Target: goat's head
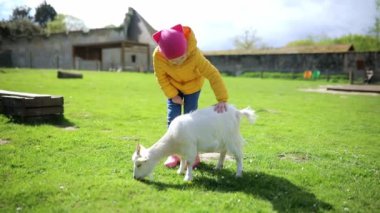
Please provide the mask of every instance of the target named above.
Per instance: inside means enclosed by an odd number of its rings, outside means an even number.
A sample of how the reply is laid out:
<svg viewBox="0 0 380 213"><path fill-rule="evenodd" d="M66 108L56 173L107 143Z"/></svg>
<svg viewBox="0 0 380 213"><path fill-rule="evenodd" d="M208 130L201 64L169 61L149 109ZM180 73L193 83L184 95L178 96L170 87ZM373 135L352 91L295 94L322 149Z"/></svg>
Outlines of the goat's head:
<svg viewBox="0 0 380 213"><path fill-rule="evenodd" d="M150 175L153 169L155 164L151 161L150 161L148 155L147 157L146 149L142 146L139 144L138 144L134 153L132 156L132 160L134 164L133 173L133 177L136 179L142 179L147 176Z"/></svg>

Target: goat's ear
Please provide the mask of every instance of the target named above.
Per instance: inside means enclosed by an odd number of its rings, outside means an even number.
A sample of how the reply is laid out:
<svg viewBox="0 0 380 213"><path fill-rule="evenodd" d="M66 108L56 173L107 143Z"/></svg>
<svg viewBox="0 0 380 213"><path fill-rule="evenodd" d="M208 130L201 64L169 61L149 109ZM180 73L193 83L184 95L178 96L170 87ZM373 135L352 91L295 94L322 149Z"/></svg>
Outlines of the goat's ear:
<svg viewBox="0 0 380 213"><path fill-rule="evenodd" d="M137 154L135 153L134 152L131 158L132 161L136 161L137 159Z"/></svg>

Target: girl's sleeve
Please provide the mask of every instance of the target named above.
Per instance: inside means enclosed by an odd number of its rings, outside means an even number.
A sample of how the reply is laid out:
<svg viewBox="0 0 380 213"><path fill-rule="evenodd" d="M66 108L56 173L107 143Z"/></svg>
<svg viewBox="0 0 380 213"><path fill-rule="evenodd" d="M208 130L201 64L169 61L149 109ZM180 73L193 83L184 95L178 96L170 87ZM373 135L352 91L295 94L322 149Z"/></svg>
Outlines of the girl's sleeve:
<svg viewBox="0 0 380 213"><path fill-rule="evenodd" d="M160 63L156 57L155 57L153 61L154 70L156 78L159 84L161 89L164 93L167 98L172 98L178 95L178 91L170 82L165 70L164 66L161 64Z"/></svg>
<svg viewBox="0 0 380 213"><path fill-rule="evenodd" d="M228 93L225 85L223 81L220 73L215 66L210 63L208 59L207 60L199 50L198 56L199 58L199 68L200 74L204 76L205 78L209 80L212 90L213 90L217 100L219 102L224 101L222 102L227 102L228 100Z"/></svg>

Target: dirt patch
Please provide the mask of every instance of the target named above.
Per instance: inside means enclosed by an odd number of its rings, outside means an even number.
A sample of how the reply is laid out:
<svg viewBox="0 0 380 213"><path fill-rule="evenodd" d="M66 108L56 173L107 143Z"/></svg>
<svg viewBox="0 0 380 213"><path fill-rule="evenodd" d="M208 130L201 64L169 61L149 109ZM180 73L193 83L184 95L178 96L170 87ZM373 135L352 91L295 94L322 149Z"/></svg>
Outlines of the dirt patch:
<svg viewBox="0 0 380 213"><path fill-rule="evenodd" d="M219 158L220 154L218 153L204 153L199 155L202 162L203 161L207 161L205 162L212 161L217 161ZM225 161L232 161L234 160L231 156L227 155L226 154Z"/></svg>
<svg viewBox="0 0 380 213"><path fill-rule="evenodd" d="M0 139L0 145L4 145L10 143L10 141L5 139Z"/></svg>
<svg viewBox="0 0 380 213"><path fill-rule="evenodd" d="M121 138L123 139L121 140L124 140L132 142L139 142L140 140L140 138L133 136L125 136Z"/></svg>
<svg viewBox="0 0 380 213"><path fill-rule="evenodd" d="M355 92L341 91L327 90L328 85L323 85L325 86L321 86L318 88L312 88L300 89L300 91L307 92L328 93L327 94L347 95L360 95L375 96L379 96L379 94L378 93L364 92Z"/></svg>
<svg viewBox="0 0 380 213"><path fill-rule="evenodd" d="M62 128L67 131L75 131L79 129L78 127L73 126L70 126Z"/></svg>
<svg viewBox="0 0 380 213"><path fill-rule="evenodd" d="M278 155L279 159L282 160L288 160L296 162L304 162L310 160L311 157L310 154L306 153L298 152L286 152Z"/></svg>

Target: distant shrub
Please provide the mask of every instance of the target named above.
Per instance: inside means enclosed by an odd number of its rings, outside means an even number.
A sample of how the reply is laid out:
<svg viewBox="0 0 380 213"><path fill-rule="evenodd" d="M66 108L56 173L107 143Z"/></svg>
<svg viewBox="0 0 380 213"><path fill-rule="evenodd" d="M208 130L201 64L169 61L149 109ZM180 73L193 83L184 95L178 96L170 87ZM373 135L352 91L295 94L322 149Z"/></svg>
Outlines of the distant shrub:
<svg viewBox="0 0 380 213"><path fill-rule="evenodd" d="M242 73L239 77L252 78L264 78L281 79L285 79L302 80L304 79L303 74L303 72L282 72L262 71L263 72L257 71L253 72L251 71L247 71ZM323 80L335 82L345 82L349 80L348 74L331 74L327 75L326 73L321 73L321 74L317 80Z"/></svg>

